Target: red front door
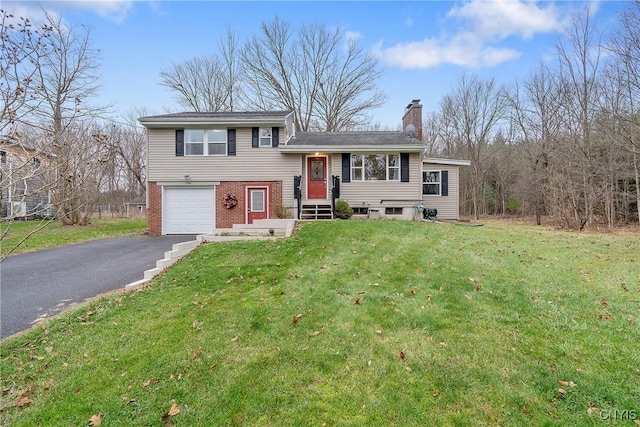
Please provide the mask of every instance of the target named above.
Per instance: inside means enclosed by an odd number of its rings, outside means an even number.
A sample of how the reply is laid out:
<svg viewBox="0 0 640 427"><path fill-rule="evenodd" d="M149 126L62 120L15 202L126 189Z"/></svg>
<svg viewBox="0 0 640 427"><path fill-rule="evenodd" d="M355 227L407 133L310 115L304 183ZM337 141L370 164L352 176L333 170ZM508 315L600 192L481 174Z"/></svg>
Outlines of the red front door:
<svg viewBox="0 0 640 427"><path fill-rule="evenodd" d="M266 219L268 216L268 188L257 188L247 187L247 223L251 224L258 219Z"/></svg>
<svg viewBox="0 0 640 427"><path fill-rule="evenodd" d="M327 188L326 165L326 158L322 157L309 157L307 163L308 188L307 195L307 199L327 199Z"/></svg>

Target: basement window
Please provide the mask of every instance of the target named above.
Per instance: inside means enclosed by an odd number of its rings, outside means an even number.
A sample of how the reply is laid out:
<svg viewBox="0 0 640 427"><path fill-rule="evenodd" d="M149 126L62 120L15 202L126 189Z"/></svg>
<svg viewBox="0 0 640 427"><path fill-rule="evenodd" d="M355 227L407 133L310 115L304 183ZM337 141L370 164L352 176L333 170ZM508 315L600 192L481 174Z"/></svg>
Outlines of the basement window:
<svg viewBox="0 0 640 427"><path fill-rule="evenodd" d="M353 207L352 210L353 208L354 215L368 215L368 211L369 211L368 207Z"/></svg>
<svg viewBox="0 0 640 427"><path fill-rule="evenodd" d="M403 208L401 207L386 207L385 210L385 215L402 215L403 211Z"/></svg>

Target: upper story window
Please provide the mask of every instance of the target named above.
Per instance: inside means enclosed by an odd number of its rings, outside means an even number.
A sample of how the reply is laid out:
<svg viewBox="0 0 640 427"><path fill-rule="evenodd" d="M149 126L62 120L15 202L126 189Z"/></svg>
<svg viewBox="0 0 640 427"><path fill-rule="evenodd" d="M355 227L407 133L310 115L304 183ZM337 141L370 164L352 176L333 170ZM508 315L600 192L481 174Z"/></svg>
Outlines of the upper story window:
<svg viewBox="0 0 640 427"><path fill-rule="evenodd" d="M193 129L185 129L184 133L185 155L190 156L227 156L227 130L217 129L213 130Z"/></svg>
<svg viewBox="0 0 640 427"><path fill-rule="evenodd" d="M260 128L259 131L259 146L262 147L271 147L272 145L272 129L270 128Z"/></svg>
<svg viewBox="0 0 640 427"><path fill-rule="evenodd" d="M35 157L33 159L33 163L34 167L39 167L41 164L41 160L39 158Z"/></svg>
<svg viewBox="0 0 640 427"><path fill-rule="evenodd" d="M423 189L422 191L423 195L441 195L441 171L428 170L423 172Z"/></svg>
<svg viewBox="0 0 640 427"><path fill-rule="evenodd" d="M5 151L0 151L0 163L2 164L6 164L7 162L7 152Z"/></svg>
<svg viewBox="0 0 640 427"><path fill-rule="evenodd" d="M351 157L351 181L374 181L378 180L395 181L400 181L400 154L353 154Z"/></svg>

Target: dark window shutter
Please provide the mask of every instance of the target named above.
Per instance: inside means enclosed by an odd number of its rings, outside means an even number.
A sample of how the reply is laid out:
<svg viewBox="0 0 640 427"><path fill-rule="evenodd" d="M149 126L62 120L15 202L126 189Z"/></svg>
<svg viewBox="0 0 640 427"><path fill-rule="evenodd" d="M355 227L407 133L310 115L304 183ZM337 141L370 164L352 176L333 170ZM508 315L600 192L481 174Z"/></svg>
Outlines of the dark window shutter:
<svg viewBox="0 0 640 427"><path fill-rule="evenodd" d="M448 172L447 170L443 170L442 172L441 170L441 196L448 196Z"/></svg>
<svg viewBox="0 0 640 427"><path fill-rule="evenodd" d="M236 129L227 129L227 155L230 156L235 156L236 154Z"/></svg>
<svg viewBox="0 0 640 427"><path fill-rule="evenodd" d="M409 157L410 157L409 153L401 153L400 155L401 177L401 182L408 182L410 181L409 176L410 178L409 169Z"/></svg>
<svg viewBox="0 0 640 427"><path fill-rule="evenodd" d="M184 131L183 129L179 129L175 131L176 136L175 139L175 155L178 156L184 156Z"/></svg>
<svg viewBox="0 0 640 427"><path fill-rule="evenodd" d="M255 127L253 127L252 130L252 148L258 148L259 146L259 128Z"/></svg>
<svg viewBox="0 0 640 427"><path fill-rule="evenodd" d="M279 143L279 127L273 127L272 130L272 147L278 147Z"/></svg>
<svg viewBox="0 0 640 427"><path fill-rule="evenodd" d="M342 182L350 182L350 167L351 157L350 153L342 153Z"/></svg>

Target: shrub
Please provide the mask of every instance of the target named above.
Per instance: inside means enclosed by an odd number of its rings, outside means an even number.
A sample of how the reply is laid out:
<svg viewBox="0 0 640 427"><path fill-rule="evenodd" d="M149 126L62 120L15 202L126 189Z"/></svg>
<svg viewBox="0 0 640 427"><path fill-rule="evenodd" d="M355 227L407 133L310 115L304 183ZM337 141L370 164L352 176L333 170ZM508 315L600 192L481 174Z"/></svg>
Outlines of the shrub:
<svg viewBox="0 0 640 427"><path fill-rule="evenodd" d="M285 206L281 204L277 204L273 206L273 212L275 217L281 219L288 219L292 218L292 211L290 207Z"/></svg>
<svg viewBox="0 0 640 427"><path fill-rule="evenodd" d="M337 200L335 206L335 214L338 218L345 219L349 219L353 214L353 210L346 201L342 200Z"/></svg>
<svg viewBox="0 0 640 427"><path fill-rule="evenodd" d="M514 214L518 212L521 208L521 203L519 199L514 196L510 196L507 202L507 209L510 214Z"/></svg>

